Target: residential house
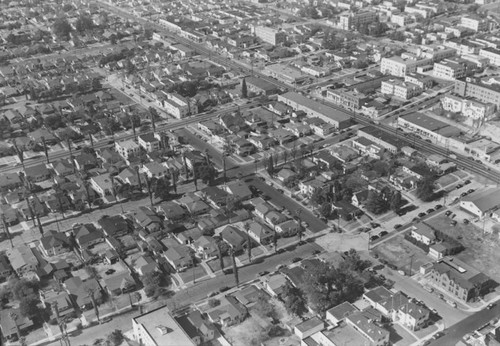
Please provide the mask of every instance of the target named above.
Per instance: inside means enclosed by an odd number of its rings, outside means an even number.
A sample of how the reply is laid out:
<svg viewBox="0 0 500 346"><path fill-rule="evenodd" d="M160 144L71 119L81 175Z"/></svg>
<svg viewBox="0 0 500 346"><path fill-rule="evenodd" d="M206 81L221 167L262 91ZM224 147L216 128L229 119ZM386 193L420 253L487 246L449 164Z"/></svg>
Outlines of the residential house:
<svg viewBox="0 0 500 346"><path fill-rule="evenodd" d="M346 317L354 313L359 311L355 306L348 302L344 302L326 311L326 320L335 326L339 324L340 322L345 320Z"/></svg>
<svg viewBox="0 0 500 346"><path fill-rule="evenodd" d="M384 346L389 345L389 339L390 333L386 330L380 327L375 324L361 312L357 312L359 313L354 313L346 317L346 323L351 326L357 331L361 334L369 341L370 345L377 346Z"/></svg>
<svg viewBox="0 0 500 346"><path fill-rule="evenodd" d="M152 152L157 151L160 149L161 143L154 133L148 133L146 134L142 134L138 136L138 143L142 148L148 152Z"/></svg>
<svg viewBox="0 0 500 346"><path fill-rule="evenodd" d="M120 259L120 257L116 250L112 248L106 250L103 256L104 258L104 262L110 265L117 263Z"/></svg>
<svg viewBox="0 0 500 346"><path fill-rule="evenodd" d="M237 253L241 252L247 245L247 240L245 236L239 230L232 226L227 226L221 231L220 235L225 242Z"/></svg>
<svg viewBox="0 0 500 346"><path fill-rule="evenodd" d="M162 228L163 224L162 220L154 211L149 208L144 206L140 206L140 207L134 210L132 214L135 221L139 226L145 229L150 233L158 231Z"/></svg>
<svg viewBox="0 0 500 346"><path fill-rule="evenodd" d="M400 323L411 330L415 331L420 329L426 326L430 318L430 311L426 307L410 302L402 306L401 306L397 312L397 317Z"/></svg>
<svg viewBox="0 0 500 346"><path fill-rule="evenodd" d="M270 226L274 227L287 221L288 219L285 215L277 211L272 210L265 214L265 220Z"/></svg>
<svg viewBox="0 0 500 346"><path fill-rule="evenodd" d="M275 227L277 233L278 233L284 236L289 237L294 235L298 233L301 227L297 221L293 220L288 220L284 222L279 224Z"/></svg>
<svg viewBox="0 0 500 346"><path fill-rule="evenodd" d="M129 167L128 167L124 169L116 176L116 180L121 182L123 184L129 184L131 187L138 188L140 187L143 188L147 186L146 178L143 174L139 174L133 169Z"/></svg>
<svg viewBox="0 0 500 346"><path fill-rule="evenodd" d="M171 221L177 221L183 219L187 214L186 210L176 203L171 201L165 201L167 202L163 202L158 206L157 207L157 212L162 215L163 215L166 220Z"/></svg>
<svg viewBox="0 0 500 346"><path fill-rule="evenodd" d="M461 199L460 204L460 208L480 218L482 218L487 214L492 212L496 210L500 207L500 188L493 188L485 191L475 192Z"/></svg>
<svg viewBox="0 0 500 346"><path fill-rule="evenodd" d="M324 324L323 320L316 316L313 317L298 324L294 327L294 334L298 336L301 340L303 340L318 332L319 332L325 328L325 324Z"/></svg>
<svg viewBox="0 0 500 346"><path fill-rule="evenodd" d="M412 226L411 231L411 237L424 244L429 246L430 245L435 242L436 238L434 231L431 227L426 224L422 223L417 223L416 225Z"/></svg>
<svg viewBox="0 0 500 346"><path fill-rule="evenodd" d="M97 221L104 234L108 237L115 237L122 236L129 233L130 228L128 223L125 219L118 215L113 216L109 216L103 217Z"/></svg>
<svg viewBox="0 0 500 346"><path fill-rule="evenodd" d="M169 169L167 165L154 161L153 162L149 162L143 165L141 169L141 171L147 175L150 179L154 178L158 178L165 177L170 175Z"/></svg>
<svg viewBox="0 0 500 346"><path fill-rule="evenodd" d="M81 154L74 158L74 162L77 170L80 171L87 171L94 168L98 167L99 162L96 156L92 154L83 152Z"/></svg>
<svg viewBox="0 0 500 346"><path fill-rule="evenodd" d="M252 222L249 224L249 228L248 232L251 237L259 243L263 245L267 245L271 243L272 242L274 238L274 234L273 230L269 228L269 227L258 222Z"/></svg>
<svg viewBox="0 0 500 346"><path fill-rule="evenodd" d="M193 266L193 256L192 251L187 245L180 245L172 246L168 247L166 251L162 254L165 258L175 271L181 272Z"/></svg>
<svg viewBox="0 0 500 346"><path fill-rule="evenodd" d="M61 177L64 177L68 175L73 174L75 170L72 163L67 160L63 159L57 161L53 163L52 164L53 169L56 174Z"/></svg>
<svg viewBox="0 0 500 346"><path fill-rule="evenodd" d="M7 256L2 253L0 253L0 282L2 282L6 280L12 275L13 271L13 270L10 264Z"/></svg>
<svg viewBox="0 0 500 346"><path fill-rule="evenodd" d="M276 210L270 204L266 202L262 202L255 205L254 213L260 218L263 220L265 220L265 216L270 212Z"/></svg>
<svg viewBox="0 0 500 346"><path fill-rule="evenodd" d="M293 171L287 168L284 168L280 170L277 175L278 180L279 180L285 184L287 184L295 180L297 176L297 174Z"/></svg>
<svg viewBox="0 0 500 346"><path fill-rule="evenodd" d="M15 272L20 276L24 276L30 272L35 272L40 264L38 259L34 254L31 248L26 245L20 245L13 248L9 256L10 263Z"/></svg>
<svg viewBox="0 0 500 346"><path fill-rule="evenodd" d="M203 258L203 259L207 259L218 255L218 251L216 243L216 241L213 237L209 236L202 235L202 236L195 240L191 245L197 254Z"/></svg>
<svg viewBox="0 0 500 346"><path fill-rule="evenodd" d="M18 174L16 173L4 173L0 174L0 192L4 192L4 193L10 190L11 191L17 188L22 186L22 182Z"/></svg>
<svg viewBox="0 0 500 346"><path fill-rule="evenodd" d="M141 256L135 261L134 266L134 270L141 276L155 272L159 270L158 266L154 259L149 256Z"/></svg>
<svg viewBox="0 0 500 346"><path fill-rule="evenodd" d="M247 200L251 198L252 197L252 193L248 187L249 186L245 183L240 181L235 181L225 185L225 188L227 192L233 196L238 200Z"/></svg>
<svg viewBox="0 0 500 346"><path fill-rule="evenodd" d="M131 275L127 271L121 272L104 278L104 284L105 288L110 296L117 296L126 293L130 292L136 289L137 285L135 281Z"/></svg>
<svg viewBox="0 0 500 346"><path fill-rule="evenodd" d="M212 323L216 323L221 325L225 327L240 323L245 319L248 313L246 308L233 297L231 296L225 296L220 298L220 304L217 306L206 311L207 316Z"/></svg>
<svg viewBox="0 0 500 346"><path fill-rule="evenodd" d="M187 334L195 343L196 345L200 345L208 343L212 341L218 334L216 329L214 325L205 320L201 313L196 310L194 310L183 316L175 317L176 321Z"/></svg>
<svg viewBox="0 0 500 346"><path fill-rule="evenodd" d="M51 230L47 231L40 240L39 248L44 256L48 257L60 255L61 254L70 251L69 241L65 233L61 233Z"/></svg>
<svg viewBox="0 0 500 346"><path fill-rule="evenodd" d="M104 240L103 233L99 230L92 224L84 224L73 230L76 242L82 250L89 248L103 241Z"/></svg>
<svg viewBox="0 0 500 346"><path fill-rule="evenodd" d="M307 181L301 181L299 184L300 193L306 196L311 196L315 191L323 188L324 184L324 183L316 179L312 179Z"/></svg>
<svg viewBox="0 0 500 346"><path fill-rule="evenodd" d="M115 142L115 148L116 150L123 158L128 159L139 154L140 150L140 146L134 141L130 139L129 140L125 140L120 142Z"/></svg>
<svg viewBox="0 0 500 346"><path fill-rule="evenodd" d="M91 187L102 197L104 197L108 198L113 197L113 183L109 174L104 174L98 175L90 178Z"/></svg>
<svg viewBox="0 0 500 346"><path fill-rule="evenodd" d="M27 333L34 325L33 321L30 318L22 316L19 309L5 308L0 310L0 328L3 336L8 340L19 340L21 336ZM20 331L21 335L18 335Z"/></svg>
<svg viewBox="0 0 500 346"><path fill-rule="evenodd" d="M63 317L69 315L74 315L76 311L75 310L73 304L69 295L66 291L44 290L39 291L40 300L44 308L48 309L48 311L51 311L51 315L53 314L56 306L57 306L57 313L59 317Z"/></svg>
<svg viewBox="0 0 500 346"><path fill-rule="evenodd" d="M50 179L51 175L45 164L41 163L33 166L29 166L25 168L25 176L30 182L35 183L41 182Z"/></svg>
<svg viewBox="0 0 500 346"><path fill-rule="evenodd" d="M83 282L80 277L76 277L72 277L65 281L63 285L73 301L79 308L83 310L87 310L93 307L91 297L89 292L93 292L94 298L98 305L102 302L102 297L101 288L97 280L93 278L90 278Z"/></svg>
<svg viewBox="0 0 500 346"><path fill-rule="evenodd" d="M220 208L226 205L229 194L225 191L217 187L213 186L209 186L201 190L202 195L204 199L214 207L216 208Z"/></svg>
<svg viewBox="0 0 500 346"><path fill-rule="evenodd" d="M275 274L267 277L266 281L264 281L264 287L269 294L274 297L279 297L282 293L283 291L285 286L288 282L287 278L283 275L279 273Z"/></svg>

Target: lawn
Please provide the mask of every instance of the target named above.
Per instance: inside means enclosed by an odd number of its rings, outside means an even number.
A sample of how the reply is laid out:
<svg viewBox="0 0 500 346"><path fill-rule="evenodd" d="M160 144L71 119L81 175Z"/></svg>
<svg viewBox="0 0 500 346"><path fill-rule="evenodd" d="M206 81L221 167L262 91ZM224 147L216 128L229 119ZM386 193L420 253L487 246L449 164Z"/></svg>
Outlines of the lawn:
<svg viewBox="0 0 500 346"><path fill-rule="evenodd" d="M196 267L190 268L183 272L178 273L182 279L185 283L198 279L199 279L207 275L206 271L205 270L201 265L197 265Z"/></svg>
<svg viewBox="0 0 500 346"><path fill-rule="evenodd" d="M449 185L453 183L456 183L459 179L455 176L451 174L446 174L448 175L445 175L436 180L436 184L440 186L442 188Z"/></svg>
<svg viewBox="0 0 500 346"><path fill-rule="evenodd" d="M216 272L220 270L220 262L218 258L217 258L207 262L208 266L212 269L213 272ZM224 256L223 259L224 263L224 267L225 269L230 268L232 268L232 261L230 257L228 256Z"/></svg>
<svg viewBox="0 0 500 346"><path fill-rule="evenodd" d="M457 255L458 258L477 269L482 271L496 281L500 283L500 266L497 264L500 263L500 252L498 249L500 243L497 231L483 234L481 221L476 224L472 223L465 225L458 216L455 218L458 222L456 226L450 226L450 219L443 215L425 221L431 226L442 231L455 238L462 237L458 240L466 247L464 251Z"/></svg>
<svg viewBox="0 0 500 346"><path fill-rule="evenodd" d="M431 261L424 252L424 251L403 238L403 234L399 234L394 237L376 246L372 251L374 254L378 254L379 258L387 261L397 266L398 270L403 270L407 273L409 273L411 264L412 274L416 274L421 266Z"/></svg>

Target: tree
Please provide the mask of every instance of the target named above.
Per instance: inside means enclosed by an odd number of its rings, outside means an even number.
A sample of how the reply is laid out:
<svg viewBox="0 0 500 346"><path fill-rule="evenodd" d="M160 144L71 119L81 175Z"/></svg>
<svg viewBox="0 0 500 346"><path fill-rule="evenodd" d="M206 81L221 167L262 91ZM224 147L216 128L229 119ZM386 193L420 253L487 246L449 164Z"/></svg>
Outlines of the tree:
<svg viewBox="0 0 500 346"><path fill-rule="evenodd" d="M37 316L40 312L40 311L37 305L38 304L38 300L34 297L33 296L29 296L20 300L19 309L20 309L20 313L23 317L27 317L31 319L32 319Z"/></svg>
<svg viewBox="0 0 500 346"><path fill-rule="evenodd" d="M323 217L328 219L331 215L332 211L332 207L330 203L326 202L324 202L321 206L319 210L320 215Z"/></svg>
<svg viewBox="0 0 500 346"><path fill-rule="evenodd" d="M382 194L381 194L374 190L370 190L368 194L368 195L365 206L368 211L377 215L383 213L388 210L389 206L389 205L385 199L383 198Z"/></svg>
<svg viewBox="0 0 500 346"><path fill-rule="evenodd" d="M171 195L170 192L172 187L171 187L169 179L166 177L160 177L162 178L155 179L152 184L153 186L153 191L155 198L159 199L163 201L169 199Z"/></svg>
<svg viewBox="0 0 500 346"><path fill-rule="evenodd" d="M69 38L70 33L72 30L71 26L67 20L66 18L57 18L54 22L53 27L53 31L55 35L59 38L64 40L68 40Z"/></svg>
<svg viewBox="0 0 500 346"><path fill-rule="evenodd" d="M248 98L248 89L245 77L242 82L241 89L241 93L243 98Z"/></svg>
<svg viewBox="0 0 500 346"><path fill-rule="evenodd" d="M390 208L391 210L396 212L399 211L402 201L402 196L400 191L397 191L393 193L390 199Z"/></svg>
<svg viewBox="0 0 500 346"><path fill-rule="evenodd" d="M159 116L157 111L155 107L150 106L148 110L149 111L151 123L153 131L156 131L156 122L155 124L156 118L160 117Z"/></svg>
<svg viewBox="0 0 500 346"><path fill-rule="evenodd" d="M251 263L252 251L252 241L249 233L250 227L250 225L247 221L243 226L246 232L247 238L247 247L248 259L249 263Z"/></svg>
<svg viewBox="0 0 500 346"><path fill-rule="evenodd" d="M426 177L425 177L417 182L416 196L423 201L426 202L432 201L434 198L434 188L435 178L430 176Z"/></svg>
<svg viewBox="0 0 500 346"><path fill-rule="evenodd" d="M222 240L219 238L217 238L216 243L216 245L218 253L218 257L221 270L224 272L224 262L223 258L222 243L221 245Z"/></svg>
<svg viewBox="0 0 500 346"><path fill-rule="evenodd" d="M121 344L124 340L124 336L121 330L117 329L114 330L114 331L107 336L107 341L112 345L116 346L121 345Z"/></svg>
<svg viewBox="0 0 500 346"><path fill-rule="evenodd" d="M269 296L263 293L260 293L257 298L257 300L254 307L256 312L261 316L270 318L274 320L278 320L278 315L274 307L274 305L269 302Z"/></svg>
<svg viewBox="0 0 500 346"><path fill-rule="evenodd" d="M267 167L267 171L270 176L273 176L275 172L274 167L274 163L272 153L269 157Z"/></svg>
<svg viewBox="0 0 500 346"><path fill-rule="evenodd" d="M82 14L82 16L81 14L77 20L76 19L75 26L76 30L80 33L93 29L94 25L92 20L88 15Z"/></svg>
<svg viewBox="0 0 500 346"><path fill-rule="evenodd" d="M367 260L362 260L359 255L355 249L350 249L347 253L344 258L344 260L340 265L341 268L351 271L360 273L371 265L371 262Z"/></svg>
<svg viewBox="0 0 500 346"><path fill-rule="evenodd" d="M287 280L283 289L281 296L284 302L285 307L289 313L295 314L300 317L307 311L306 304L306 300L302 291L298 288L294 286Z"/></svg>

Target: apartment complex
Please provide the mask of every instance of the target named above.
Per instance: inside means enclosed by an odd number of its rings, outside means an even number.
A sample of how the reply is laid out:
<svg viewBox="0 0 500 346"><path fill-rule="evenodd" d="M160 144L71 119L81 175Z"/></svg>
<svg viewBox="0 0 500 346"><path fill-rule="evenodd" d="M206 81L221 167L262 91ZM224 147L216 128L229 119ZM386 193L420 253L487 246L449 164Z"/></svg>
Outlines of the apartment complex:
<svg viewBox="0 0 500 346"><path fill-rule="evenodd" d="M439 62L434 63L433 73L434 77L449 80L454 80L462 78L466 76L466 65L455 60L450 59L446 59Z"/></svg>
<svg viewBox="0 0 500 346"><path fill-rule="evenodd" d="M399 77L404 77L406 74L411 73L416 71L418 67L432 64L432 59L414 59L404 58L397 56L387 58L382 58L381 63L380 71L385 74L388 74Z"/></svg>
<svg viewBox="0 0 500 346"><path fill-rule="evenodd" d="M381 90L383 94L392 95L400 99L404 100L408 100L412 98L421 94L422 90L418 85L400 80L396 79L392 79L390 80L382 82Z"/></svg>
<svg viewBox="0 0 500 346"><path fill-rule="evenodd" d="M140 146L134 141L131 139L128 140L121 141L115 143L115 148L118 153L124 158L127 159L140 153Z"/></svg>
<svg viewBox="0 0 500 346"><path fill-rule="evenodd" d="M500 66L500 50L492 47L487 47L489 48L484 48L479 51L479 55L481 56L489 59L489 64L495 66Z"/></svg>
<svg viewBox="0 0 500 346"><path fill-rule="evenodd" d="M488 119L493 116L496 108L494 104L490 103L486 103L475 100L471 98L463 98L458 96L452 95L446 95L441 99L441 103L444 110L462 114L464 116L475 120L482 119Z"/></svg>
<svg viewBox="0 0 500 346"><path fill-rule="evenodd" d="M262 40L267 43L271 44L275 46L285 42L286 40L286 32L269 27L262 26L259 26L255 27L255 35Z"/></svg>
<svg viewBox="0 0 500 346"><path fill-rule="evenodd" d="M184 118L190 115L198 113L198 108L195 102L185 98L180 95L171 93L173 94L166 94L166 97L160 101L160 105L170 114L174 116L179 119Z"/></svg>
<svg viewBox="0 0 500 346"><path fill-rule="evenodd" d="M465 16L461 18L460 26L470 29L476 32L481 31L486 31L488 27L488 20L477 17Z"/></svg>
<svg viewBox="0 0 500 346"><path fill-rule="evenodd" d="M500 106L500 80L490 76L490 79L482 79L467 78L464 80L456 80L454 87L454 93L460 96L465 97L472 97L482 102L495 104L497 107Z"/></svg>
<svg viewBox="0 0 500 346"><path fill-rule="evenodd" d="M341 15L339 19L339 28L343 30L351 30L361 25L370 24L378 20L378 16L376 12L365 11L363 12L355 13L351 12L347 14Z"/></svg>

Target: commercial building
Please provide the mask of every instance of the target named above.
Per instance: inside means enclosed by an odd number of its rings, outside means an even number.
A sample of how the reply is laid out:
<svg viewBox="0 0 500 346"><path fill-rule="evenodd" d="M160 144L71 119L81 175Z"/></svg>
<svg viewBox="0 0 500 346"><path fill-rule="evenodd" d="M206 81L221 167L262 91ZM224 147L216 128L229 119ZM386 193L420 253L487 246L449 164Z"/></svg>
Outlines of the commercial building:
<svg viewBox="0 0 500 346"><path fill-rule="evenodd" d="M380 71L385 74L388 74L399 77L403 77L409 73L416 72L418 67L432 64L432 59L427 58L425 59L411 59L407 58L405 59L401 57L395 56L388 58L382 58L381 63Z"/></svg>
<svg viewBox="0 0 500 346"><path fill-rule="evenodd" d="M478 217L482 218L487 214L492 212L496 210L500 207L500 189L496 188L480 192L476 192L469 195L463 198L460 202L460 207L464 210Z"/></svg>
<svg viewBox="0 0 500 346"><path fill-rule="evenodd" d="M411 24L415 22L415 17L408 14L402 13L399 14L393 14L390 18L391 23L395 24L401 27L405 27L407 25Z"/></svg>
<svg viewBox="0 0 500 346"><path fill-rule="evenodd" d="M417 85L409 82L405 82L401 80L395 79L390 80L382 82L381 90L383 94L392 95L400 99L404 100L408 100L412 98L421 94L423 90Z"/></svg>
<svg viewBox="0 0 500 346"><path fill-rule="evenodd" d="M267 65L263 72L272 77L284 82L292 85L301 84L309 78L306 74L303 73L299 70L290 66L277 63L275 64Z"/></svg>
<svg viewBox="0 0 500 346"><path fill-rule="evenodd" d="M489 64L495 66L500 66L500 50L495 48L489 47L488 48L484 48L479 51L479 55L489 59Z"/></svg>
<svg viewBox="0 0 500 346"><path fill-rule="evenodd" d="M442 79L450 80L454 80L462 78L466 76L466 64L458 62L459 61L448 59L438 62L434 63L433 73L434 77Z"/></svg>
<svg viewBox="0 0 500 346"><path fill-rule="evenodd" d="M398 118L398 126L407 130L409 130L423 136L434 140L438 142L445 143L447 138L460 135L461 133L460 129L421 113L412 113Z"/></svg>
<svg viewBox="0 0 500 346"><path fill-rule="evenodd" d="M454 93L460 96L465 97L472 97L482 102L495 104L498 108L500 105L500 79L493 77L489 77L489 79L483 79L467 78L464 80L459 80L455 81L454 89Z"/></svg>
<svg viewBox="0 0 500 346"><path fill-rule="evenodd" d="M351 126L351 118L347 113L320 103L295 92L289 92L278 96L278 101L279 101L291 107L297 111L302 111L311 117L318 117L333 125L338 129L343 129Z"/></svg>
<svg viewBox="0 0 500 346"><path fill-rule="evenodd" d="M184 346L197 345L188 335L186 331L181 327L175 318L171 314L168 308L162 307L141 315L132 319L134 340L141 345L146 346L182 345Z"/></svg>
<svg viewBox="0 0 500 346"><path fill-rule="evenodd" d="M445 258L433 264L429 271L430 282L434 285L445 291L455 299L465 302L474 301L488 292L491 286L492 282L489 277L456 258L449 258Z"/></svg>
<svg viewBox="0 0 500 346"><path fill-rule="evenodd" d="M274 28L262 26L259 26L255 27L255 35L259 38L265 42L273 45L276 46L285 42L287 37L285 31L279 30L274 29Z"/></svg>
<svg viewBox="0 0 500 346"><path fill-rule="evenodd" d="M372 142L376 144L393 153L397 152L407 144L396 137L389 135L385 132L378 129L378 128L371 126L367 126L358 130L358 136L360 136L368 139Z"/></svg>
<svg viewBox="0 0 500 346"><path fill-rule="evenodd" d="M255 77L249 77L245 79L245 80L249 91L256 94L267 95L271 95L275 94L279 92L279 88L275 85L261 78Z"/></svg>
<svg viewBox="0 0 500 346"><path fill-rule="evenodd" d="M355 29L361 25L370 24L378 20L378 16L376 12L365 11L356 13L351 12L340 16L339 21L339 28L343 30L350 30Z"/></svg>
<svg viewBox="0 0 500 346"><path fill-rule="evenodd" d="M411 74L406 74L404 77L404 81L410 83L412 83L418 86L423 90L429 89L433 86L434 82L432 78L426 75L418 73L409 73Z"/></svg>
<svg viewBox="0 0 500 346"><path fill-rule="evenodd" d="M184 118L190 115L198 113L198 108L195 102L183 97L180 95L172 93L173 94L166 94L165 92L165 96L158 100L160 106L164 108L168 113L179 119Z"/></svg>

